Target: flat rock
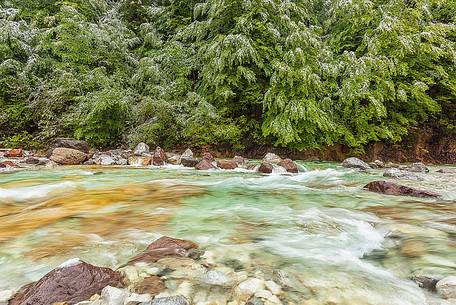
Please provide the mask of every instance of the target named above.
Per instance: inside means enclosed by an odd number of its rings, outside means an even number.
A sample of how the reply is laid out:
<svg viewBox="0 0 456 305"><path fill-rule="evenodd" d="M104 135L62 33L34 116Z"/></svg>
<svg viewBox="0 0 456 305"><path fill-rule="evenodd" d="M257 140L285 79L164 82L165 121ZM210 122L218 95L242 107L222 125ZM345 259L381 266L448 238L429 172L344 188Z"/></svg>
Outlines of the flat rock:
<svg viewBox="0 0 456 305"><path fill-rule="evenodd" d="M230 170L234 169L238 167L238 163L236 161L232 160L219 160L217 163L218 167L222 169L229 170Z"/></svg>
<svg viewBox="0 0 456 305"><path fill-rule="evenodd" d="M119 287L123 286L123 279L121 274L110 269L94 266L81 261L77 261L59 267L51 271L38 281L24 286L19 291L10 301L8 305L48 305L60 302L63 302L69 305L75 304L81 301L88 300L92 295L100 293L105 286Z"/></svg>
<svg viewBox="0 0 456 305"><path fill-rule="evenodd" d="M86 159L87 161L87 154L81 151L69 148L60 148L60 147L54 149L51 156L50 155L50 160L62 165L77 165L83 163Z"/></svg>
<svg viewBox="0 0 456 305"><path fill-rule="evenodd" d="M358 158L354 157L351 157L346 159L342 162L342 166L348 168L356 168L365 170L371 168L367 163L363 161Z"/></svg>
<svg viewBox="0 0 456 305"><path fill-rule="evenodd" d="M191 250L199 248L197 244L191 241L171 238L171 237L164 236L155 241L147 247L145 251L134 258L130 260L129 264L141 261L150 262L155 262L163 258L168 257L187 257L191 255Z"/></svg>
<svg viewBox="0 0 456 305"><path fill-rule="evenodd" d="M421 190L406 186L400 185L393 183L385 181L375 181L368 184L363 188L365 188L372 192L382 193L389 195L397 195L417 197L430 198L436 198L441 196L436 193L428 191Z"/></svg>
<svg viewBox="0 0 456 305"><path fill-rule="evenodd" d="M87 142L82 140L78 140L71 138L58 138L51 142L51 143L48 150L48 157L50 156L55 148L68 148L78 150L87 154L89 153L89 146Z"/></svg>
<svg viewBox="0 0 456 305"><path fill-rule="evenodd" d="M456 299L456 276L449 276L444 278L437 282L436 287L436 289L439 295L446 299Z"/></svg>

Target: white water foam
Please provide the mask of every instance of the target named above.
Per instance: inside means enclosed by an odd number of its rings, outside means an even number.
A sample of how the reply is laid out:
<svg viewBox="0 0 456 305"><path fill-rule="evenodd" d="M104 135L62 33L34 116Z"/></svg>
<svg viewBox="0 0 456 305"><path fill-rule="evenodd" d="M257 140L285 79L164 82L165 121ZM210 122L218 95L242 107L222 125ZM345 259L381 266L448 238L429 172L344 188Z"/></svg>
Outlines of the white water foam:
<svg viewBox="0 0 456 305"><path fill-rule="evenodd" d="M59 183L33 186L9 189L0 188L0 200L6 200L23 201L35 199L43 198L47 196L52 192L59 190L63 192L76 187L76 183L68 181Z"/></svg>

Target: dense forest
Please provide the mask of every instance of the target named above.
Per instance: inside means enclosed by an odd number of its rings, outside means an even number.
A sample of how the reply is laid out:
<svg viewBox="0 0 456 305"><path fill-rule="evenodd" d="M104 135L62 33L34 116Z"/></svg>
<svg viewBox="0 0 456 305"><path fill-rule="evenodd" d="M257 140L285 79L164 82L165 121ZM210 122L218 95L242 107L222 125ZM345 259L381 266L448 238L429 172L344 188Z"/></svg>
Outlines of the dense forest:
<svg viewBox="0 0 456 305"><path fill-rule="evenodd" d="M141 141L166 147L181 145L203 146L214 145L234 150L247 149L253 145L268 145L293 149L318 148L337 143L359 150L370 142L399 142L413 129L426 125L448 134L454 134L456 126L456 1L450 0L117 0L0 0L0 145L38 147L58 136L70 136L85 140L95 147L111 147L123 144L131 146Z"/></svg>

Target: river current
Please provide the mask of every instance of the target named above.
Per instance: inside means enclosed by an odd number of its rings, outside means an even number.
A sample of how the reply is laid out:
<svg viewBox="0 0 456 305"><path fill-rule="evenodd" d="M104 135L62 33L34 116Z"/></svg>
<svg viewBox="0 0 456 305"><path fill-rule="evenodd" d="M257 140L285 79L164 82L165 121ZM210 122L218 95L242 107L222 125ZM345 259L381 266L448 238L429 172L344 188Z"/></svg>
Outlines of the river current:
<svg viewBox="0 0 456 305"><path fill-rule="evenodd" d="M373 180L384 180L381 170L361 171L343 168L338 163L301 163L308 171L294 175L262 175L246 170L222 171L197 171L180 167L142 168L67 167L0 174L0 290L11 289L36 280L66 260L77 257L92 264L114 268L124 263L158 237L164 235L196 241L203 249L210 249L216 258L240 270L248 267L264 274L286 272L294 282L296 303L306 299L305 304L414 305L443 304L437 295L418 287L411 278L415 276L443 277L456 274L456 174L437 173L435 167L420 181L395 180L395 182L440 193L440 199L426 199L385 195L367 192L362 186Z"/></svg>

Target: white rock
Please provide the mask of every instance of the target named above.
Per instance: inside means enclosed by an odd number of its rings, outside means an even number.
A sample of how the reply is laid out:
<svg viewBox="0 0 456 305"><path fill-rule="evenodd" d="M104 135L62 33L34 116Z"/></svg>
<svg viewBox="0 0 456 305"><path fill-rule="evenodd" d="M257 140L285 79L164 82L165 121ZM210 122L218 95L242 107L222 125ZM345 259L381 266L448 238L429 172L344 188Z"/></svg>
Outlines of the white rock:
<svg viewBox="0 0 456 305"><path fill-rule="evenodd" d="M452 299L456 298L456 276L448 276L439 281L436 285L436 288L439 295L446 299Z"/></svg>
<svg viewBox="0 0 456 305"><path fill-rule="evenodd" d="M252 295L259 291L264 290L265 286L265 282L262 280L255 278L249 278L238 285L238 290L240 294L247 295Z"/></svg>
<svg viewBox="0 0 456 305"><path fill-rule="evenodd" d="M127 291L117 288L109 286L107 286L102 290L101 294L103 301L104 301L109 305L124 305L126 299L128 295Z"/></svg>
<svg viewBox="0 0 456 305"><path fill-rule="evenodd" d="M73 259L69 259L61 264L61 265L58 266L58 268L62 268L71 267L77 265L79 265L81 262L82 261L78 258L71 258Z"/></svg>
<svg viewBox="0 0 456 305"><path fill-rule="evenodd" d="M136 302L140 303L144 302L148 302L152 300L152 296L149 294L139 294L133 293L125 299L125 304L127 304L130 302Z"/></svg>
<svg viewBox="0 0 456 305"><path fill-rule="evenodd" d="M273 164L277 164L278 163L283 159L281 158L275 154L271 153L267 153L264 157L262 161L265 162Z"/></svg>
<svg viewBox="0 0 456 305"><path fill-rule="evenodd" d="M280 285L271 280L265 282L266 287L275 295L280 295L282 293L282 289Z"/></svg>
<svg viewBox="0 0 456 305"><path fill-rule="evenodd" d="M136 146L134 150L134 154L137 156L142 156L140 155L146 154L150 152L150 149L148 145L144 143L141 142Z"/></svg>

